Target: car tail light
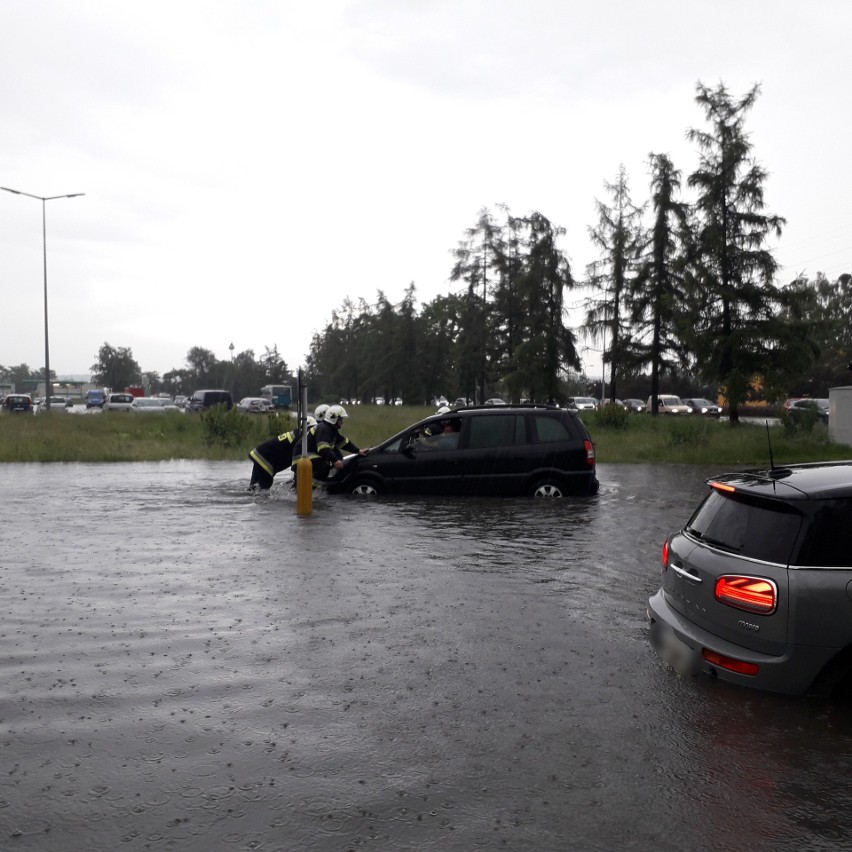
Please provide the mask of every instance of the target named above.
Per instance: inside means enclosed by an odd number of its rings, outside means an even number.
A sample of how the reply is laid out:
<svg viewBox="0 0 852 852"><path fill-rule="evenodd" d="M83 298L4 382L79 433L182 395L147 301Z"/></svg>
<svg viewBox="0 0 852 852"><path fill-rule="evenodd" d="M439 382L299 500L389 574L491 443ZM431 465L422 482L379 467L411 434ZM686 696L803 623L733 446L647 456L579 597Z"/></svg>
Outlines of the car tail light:
<svg viewBox="0 0 852 852"><path fill-rule="evenodd" d="M588 465L593 466L595 463L595 456L596 458L595 449L593 443L589 440L585 440L584 443L586 454L586 461Z"/></svg>
<svg viewBox="0 0 852 852"><path fill-rule="evenodd" d="M732 492L736 492L736 488L729 484L716 481L709 481L709 486L719 491Z"/></svg>
<svg viewBox="0 0 852 852"><path fill-rule="evenodd" d="M663 545L662 550L662 562L663 570L666 570L668 568L669 560L669 540L670 539L666 538Z"/></svg>
<svg viewBox="0 0 852 852"><path fill-rule="evenodd" d="M759 614L770 614L775 611L777 604L777 586L773 581L762 578L736 575L723 575L717 579L714 591L715 598L722 603L743 610Z"/></svg>
<svg viewBox="0 0 852 852"><path fill-rule="evenodd" d="M703 658L708 662L721 668L737 673L750 676L754 676L758 674L759 668L757 664L728 657L705 648L701 650Z"/></svg>

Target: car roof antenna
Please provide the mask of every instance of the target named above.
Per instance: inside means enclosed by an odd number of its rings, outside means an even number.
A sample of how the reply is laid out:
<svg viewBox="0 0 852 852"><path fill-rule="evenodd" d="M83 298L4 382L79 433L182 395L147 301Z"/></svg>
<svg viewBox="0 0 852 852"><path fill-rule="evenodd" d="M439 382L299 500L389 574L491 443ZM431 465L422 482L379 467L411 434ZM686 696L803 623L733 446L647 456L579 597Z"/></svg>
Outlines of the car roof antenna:
<svg viewBox="0 0 852 852"><path fill-rule="evenodd" d="M765 424L767 438L769 453L770 467L770 471L774 471L775 467L773 457L769 427L769 423L766 419Z"/></svg>

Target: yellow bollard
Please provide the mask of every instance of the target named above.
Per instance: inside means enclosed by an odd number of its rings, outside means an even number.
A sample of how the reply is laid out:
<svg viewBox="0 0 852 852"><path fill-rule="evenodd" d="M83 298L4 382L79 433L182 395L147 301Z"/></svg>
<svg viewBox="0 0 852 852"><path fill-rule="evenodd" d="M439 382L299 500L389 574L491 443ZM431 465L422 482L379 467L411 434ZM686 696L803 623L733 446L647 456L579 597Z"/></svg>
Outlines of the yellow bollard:
<svg viewBox="0 0 852 852"><path fill-rule="evenodd" d="M301 457L296 464L297 515L306 516L312 514L313 483L313 469L309 458Z"/></svg>

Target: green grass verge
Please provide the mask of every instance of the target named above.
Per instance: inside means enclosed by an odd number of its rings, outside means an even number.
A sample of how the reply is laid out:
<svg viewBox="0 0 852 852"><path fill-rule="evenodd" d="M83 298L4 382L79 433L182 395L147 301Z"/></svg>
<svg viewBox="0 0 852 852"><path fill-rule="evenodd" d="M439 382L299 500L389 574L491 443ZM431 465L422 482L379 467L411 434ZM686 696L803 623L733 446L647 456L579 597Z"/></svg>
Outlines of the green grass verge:
<svg viewBox="0 0 852 852"><path fill-rule="evenodd" d="M245 460L249 450L272 435L292 428L293 422L286 416L243 415L234 411L222 418L183 414L145 415L111 412L95 415L0 415L0 462L118 462L181 459ZM628 463L645 462L735 466L768 464L769 454L766 431L763 425L743 424L733 429L727 422L694 417L684 420L639 414L614 423L605 413L590 412L582 416L595 441L599 463ZM845 458L852 458L852 447L830 443L824 424L792 429L790 424L770 428L775 464ZM350 406L344 433L361 447L372 446L434 411L433 407Z"/></svg>

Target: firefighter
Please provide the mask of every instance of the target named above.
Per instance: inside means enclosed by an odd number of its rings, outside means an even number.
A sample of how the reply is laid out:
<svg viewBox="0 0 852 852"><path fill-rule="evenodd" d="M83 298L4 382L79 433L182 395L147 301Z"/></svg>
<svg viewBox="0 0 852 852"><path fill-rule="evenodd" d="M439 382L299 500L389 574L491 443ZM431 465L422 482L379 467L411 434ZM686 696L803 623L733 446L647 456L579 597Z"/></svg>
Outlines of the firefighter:
<svg viewBox="0 0 852 852"><path fill-rule="evenodd" d="M294 448L301 442L301 427L292 431L283 433L264 442L250 451L248 455L252 459L253 464L249 490L267 490L271 488L275 474L291 466L294 454ZM309 415L306 419L307 426L309 430L317 424L315 418Z"/></svg>
<svg viewBox="0 0 852 852"><path fill-rule="evenodd" d="M307 442L308 455L313 469L313 479L317 482L324 482L332 469L338 470L343 467L342 455L344 451L366 455L368 451L359 449L354 443L342 434L341 429L347 414L341 405L332 405L324 412L322 421L318 422L314 429L309 430ZM293 467L295 474L295 463Z"/></svg>

